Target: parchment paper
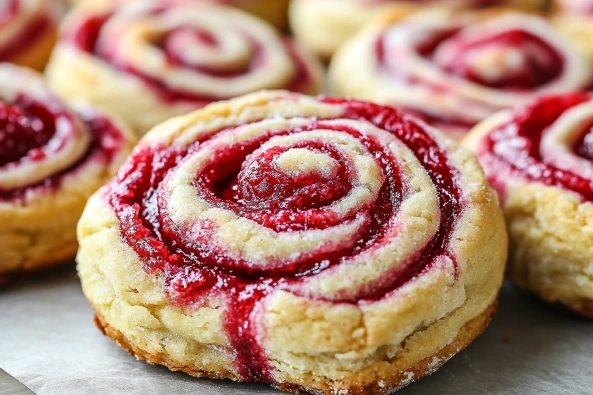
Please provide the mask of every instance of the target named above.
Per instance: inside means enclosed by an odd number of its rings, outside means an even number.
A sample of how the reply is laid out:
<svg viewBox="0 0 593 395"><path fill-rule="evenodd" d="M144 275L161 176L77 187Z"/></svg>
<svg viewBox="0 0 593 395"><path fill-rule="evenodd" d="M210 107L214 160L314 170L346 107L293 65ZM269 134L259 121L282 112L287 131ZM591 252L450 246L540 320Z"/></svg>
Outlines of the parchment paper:
<svg viewBox="0 0 593 395"><path fill-rule="evenodd" d="M72 264L59 274L0 290L0 366L38 394L85 394L89 395L130 394L270 395L281 393L264 386L192 378L182 373L173 373L162 367L155 367L134 359L98 331L92 321L93 313L81 292L74 268ZM465 351L455 357L435 374L416 383L398 393L404 395L437 394L593 394L593 322L544 304L507 284L502 291L499 313L487 331Z"/></svg>

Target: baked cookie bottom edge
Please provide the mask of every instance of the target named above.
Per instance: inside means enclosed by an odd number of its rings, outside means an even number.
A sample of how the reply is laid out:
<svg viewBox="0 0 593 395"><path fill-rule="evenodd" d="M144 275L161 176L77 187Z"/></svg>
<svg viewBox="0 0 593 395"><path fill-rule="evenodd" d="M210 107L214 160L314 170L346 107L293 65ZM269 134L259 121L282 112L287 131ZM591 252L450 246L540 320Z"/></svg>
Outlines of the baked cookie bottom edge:
<svg viewBox="0 0 593 395"><path fill-rule="evenodd" d="M54 268L65 264L74 260L78 248L78 244L75 240L73 243L69 243L61 246L55 250L53 252L42 257L38 256L30 259L16 268L3 272L0 266L0 286L4 286L29 277L43 274L50 271Z"/></svg>
<svg viewBox="0 0 593 395"><path fill-rule="evenodd" d="M372 383L372 385L361 385L355 377L337 381L303 380L294 379L294 383L275 382L270 385L285 392L297 394L301 391L312 394L331 395L347 390L349 395L380 395L394 392L408 385L421 378L433 373L452 357L463 350L486 329L496 312L498 305L498 298L481 313L481 314L465 324L459 331L453 341L444 347L435 354L402 371L394 371L389 374L390 379ZM181 371L195 377L218 379L230 379L236 381L242 381L230 371L226 374L203 370L197 366L189 366L180 364L163 354L156 355L148 353L134 345L123 333L109 325L95 307L94 322L101 332L110 338L131 355L152 365L162 365L173 371Z"/></svg>
<svg viewBox="0 0 593 395"><path fill-rule="evenodd" d="M584 297L582 298L573 298L571 299L561 298L544 291L531 286L518 275L510 275L507 272L507 276L514 285L520 289L538 298L544 302L561 307L575 313L588 318L593 319L593 299Z"/></svg>

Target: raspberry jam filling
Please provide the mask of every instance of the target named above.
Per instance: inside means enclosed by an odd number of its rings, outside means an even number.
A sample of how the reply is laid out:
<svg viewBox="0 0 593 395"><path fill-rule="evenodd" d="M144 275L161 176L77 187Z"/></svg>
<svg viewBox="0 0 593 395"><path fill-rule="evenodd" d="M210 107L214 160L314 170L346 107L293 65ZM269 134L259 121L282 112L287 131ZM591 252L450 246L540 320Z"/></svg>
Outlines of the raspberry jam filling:
<svg viewBox="0 0 593 395"><path fill-rule="evenodd" d="M270 56L266 48L254 38L249 37L248 33L236 32L245 36L244 40L248 43L249 56L238 65L220 65L216 67L209 65L196 63L188 58L188 52L200 53L207 46L209 51L222 50L220 40L210 31L191 26L179 26L150 39L153 48L164 55L170 68L195 72L216 78L228 79L241 78L262 67ZM211 102L228 98L190 91L170 86L158 77L146 73L127 59L116 53L117 43L101 40L102 30L115 14L90 16L78 23L66 33L65 38L82 51L89 53L120 71L140 79L156 94L164 101L187 103L195 107L201 107ZM279 38L283 42L285 50L293 61L294 69L292 78L282 87L266 87L269 88L281 88L296 92L305 92L312 81L312 77L303 58L290 40ZM162 7L147 11L153 18L167 11Z"/></svg>
<svg viewBox="0 0 593 395"><path fill-rule="evenodd" d="M16 38L12 39L8 45L0 48L0 61L11 61L27 51L44 37L52 27L54 22L53 16L46 14L42 14L37 16L26 24L28 25L20 32ZM20 0L5 0L0 7L0 29L9 25L14 19L21 16L20 12L21 8Z"/></svg>
<svg viewBox="0 0 593 395"><path fill-rule="evenodd" d="M575 192L588 202L593 202L593 180L585 178L574 172L559 168L545 162L540 151L542 137L548 128L557 121L560 116L573 107L591 100L590 95L576 93L569 95L543 97L527 107L515 111L514 115L512 120L496 128L486 137L479 153L480 158L488 170L490 181L495 186L502 186L506 183L498 178L509 172L531 181L537 182ZM572 148L573 154L589 160L593 157L593 132L590 124L583 128L583 135ZM502 195L502 188L497 188Z"/></svg>
<svg viewBox="0 0 593 395"><path fill-rule="evenodd" d="M31 100L26 96L20 96L10 105L0 102L0 168L8 164L23 161L34 161L43 158L45 155L42 148L46 145L55 133L55 125L56 119L61 115L50 112L44 105Z"/></svg>
<svg viewBox="0 0 593 395"><path fill-rule="evenodd" d="M272 371L257 334L256 309L272 291L284 289L298 294L298 286L308 278L341 264L366 251L388 243L387 235L398 226L396 218L402 201L409 192L402 178L398 159L374 138L350 126L312 119L310 125L271 133L220 149L195 177L193 186L211 206L224 208L277 232L290 232L313 229L325 229L351 221L355 215L364 215L366 223L355 245L342 245L336 239L330 249L323 248L289 264L274 264L271 268L261 269L227 255L213 246L208 223L202 223L199 236L191 240L187 239L189 232L172 222L166 211L167 195L163 192L166 175L184 163L184 158L200 152L215 135L236 132L233 127L203 137L192 145L183 149L158 145L139 146L124 165L108 189L108 199L119 219L122 238L143 260L147 272L164 276L165 292L172 301L181 306L200 306L214 296L225 301L224 327L235 354L235 366L245 381L272 382ZM344 120L360 120L392 133L405 143L416 156L434 183L440 208L440 228L430 242L400 269L377 284L360 291L355 299L336 299L334 303L369 303L383 298L431 267L443 255L455 262L455 257L449 246L457 220L464 210L463 193L458 183L458 172L448 162L447 154L419 124L394 109L362 102L326 99L325 103L341 108ZM262 148L274 136L288 136L318 129L333 130L355 138L368 150L382 171L384 180L375 200L359 212L340 219L330 209L331 204L346 195L352 187L352 161L331 144L315 140ZM307 151L329 165L318 168L314 166L294 172L277 164L297 149Z"/></svg>
<svg viewBox="0 0 593 395"><path fill-rule="evenodd" d="M65 142L63 139L73 138L73 136L66 134L48 144L56 133L57 124L70 124L75 127L73 116L58 102L42 103L31 97L21 93L11 105L0 101L0 171L9 167L14 168L25 163L38 162L60 150ZM69 167L38 183L19 188L0 190L0 201L22 199L33 189L47 189L56 190L65 176L75 171L85 163L92 159L101 159L109 162L118 153L123 137L119 130L108 118L87 111L80 115L83 124L92 135L90 144L83 156Z"/></svg>

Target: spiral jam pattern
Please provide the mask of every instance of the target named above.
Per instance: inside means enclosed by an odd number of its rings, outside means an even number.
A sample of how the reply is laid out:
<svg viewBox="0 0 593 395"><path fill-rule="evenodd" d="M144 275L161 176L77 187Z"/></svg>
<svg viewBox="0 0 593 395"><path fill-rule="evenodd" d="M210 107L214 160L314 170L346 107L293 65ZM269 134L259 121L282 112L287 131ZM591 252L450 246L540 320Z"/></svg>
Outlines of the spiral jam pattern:
<svg viewBox="0 0 593 395"><path fill-rule="evenodd" d="M105 7L80 11L72 17L65 31L65 41L122 73L140 80L163 100L167 102L186 103L198 108L210 102L262 89L282 88L305 93L318 93L317 76L299 50L290 42L265 23L242 12L226 7L193 0L158 1L134 2L114 8Z"/></svg>
<svg viewBox="0 0 593 395"><path fill-rule="evenodd" d="M256 310L266 296L281 290L313 299L336 303L373 303L386 297L403 285L446 262L455 267L455 257L450 247L451 236L465 205L457 168L449 163L447 150L426 126L394 109L361 102L329 99L319 100L279 92L262 115L254 108L247 123L228 117L219 128L205 130L189 125L178 135L161 138L155 133L139 145L107 189L109 203L119 219L122 238L142 259L147 271L164 276L165 292L175 302L185 306L219 298L226 302L225 327L236 356L237 369L245 380L270 381L270 370L256 335ZM297 112L288 108L298 100Z"/></svg>
<svg viewBox="0 0 593 395"><path fill-rule="evenodd" d="M80 114L76 114L49 92L38 75L26 69L2 63L0 70L0 198L5 201L17 199L24 199L34 191L58 187L63 176L72 172L91 160L101 160L110 161L112 156L117 152L122 136L116 126L108 119L89 110L83 110Z"/></svg>
<svg viewBox="0 0 593 395"><path fill-rule="evenodd" d="M55 29L56 23L56 18L55 11L50 1L44 0L5 0L0 3L0 61L5 62L7 61L12 62L18 61L24 54Z"/></svg>
<svg viewBox="0 0 593 395"><path fill-rule="evenodd" d="M372 96L381 102L406 108L431 123L455 135L464 134L470 127L498 110L525 103L540 95L585 90L591 85L592 77L591 66L587 56L543 18L515 13L470 12L462 13L444 10L420 13L396 23L388 23L362 33L339 53L332 65L335 84L339 93L367 99ZM348 81L343 78L357 68L358 78Z"/></svg>
<svg viewBox="0 0 593 395"><path fill-rule="evenodd" d="M544 97L525 107L517 110L503 121L496 124L482 139L478 148L478 154L492 183L504 198L508 183L517 178L540 183L573 192L581 197L584 201L593 202L593 108L593 100L589 94L570 94L566 95Z"/></svg>

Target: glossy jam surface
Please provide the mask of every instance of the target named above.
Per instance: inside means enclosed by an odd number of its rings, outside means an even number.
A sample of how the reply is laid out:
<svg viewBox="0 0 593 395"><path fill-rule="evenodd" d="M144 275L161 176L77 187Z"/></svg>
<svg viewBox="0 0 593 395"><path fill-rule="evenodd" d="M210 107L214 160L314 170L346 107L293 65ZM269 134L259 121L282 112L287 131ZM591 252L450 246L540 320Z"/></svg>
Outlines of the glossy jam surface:
<svg viewBox="0 0 593 395"><path fill-rule="evenodd" d="M55 27L54 17L47 12L46 13L37 15L30 21L26 25L18 34L15 38L10 41L9 45L0 48L0 61L11 61L28 50L47 35L50 30ZM21 10L20 0L3 0L4 5L0 5L0 30L10 25L14 18L22 17L19 11Z"/></svg>
<svg viewBox="0 0 593 395"><path fill-rule="evenodd" d="M548 127L554 123L565 111L592 99L588 94L574 94L570 95L543 97L531 105L516 111L512 120L497 128L488 135L479 154L488 171L490 179L495 186L501 184L497 178L497 174L505 174L502 170L509 170L513 173L530 180L572 191L578 194L586 201L593 202L593 180L585 178L574 172L558 168L547 163L542 158L540 147L542 137ZM586 159L592 158L593 139L590 126L583 129L583 136L573 148L574 154Z"/></svg>
<svg viewBox="0 0 593 395"><path fill-rule="evenodd" d="M228 51L222 48L222 44L209 32L199 28L188 26L180 26L164 32L158 37L152 38L150 44L164 55L171 70L182 69L220 79L240 78L261 67L267 57L271 56L261 44L249 38L249 32L243 32L248 46L249 60L236 65L215 67L190 61L186 55L188 48L199 48L208 47L209 51L215 50ZM198 108L214 101L229 98L194 92L182 88L169 86L165 81L147 73L129 61L117 55L109 42L102 42L101 37L102 30L109 21L113 14L90 16L80 21L67 32L65 38L81 50L97 57L120 71L140 79L149 87L163 100L169 102L183 102ZM284 87L266 87L269 88L281 88L297 92L305 92L311 83L312 77L304 60L290 40L282 38L285 50L294 62L294 71L292 79ZM157 15L163 10L153 9L152 14Z"/></svg>
<svg viewBox="0 0 593 395"><path fill-rule="evenodd" d="M363 214L367 221L355 245L333 246L330 254L324 248L289 264L279 262L270 268L258 269L213 248L207 223L203 223L197 239L188 240L186 230L175 225L166 214L164 197L160 191L166 175L182 163L184 157L200 150L213 136L209 135L183 149L156 145L139 146L130 157L108 189L108 199L120 221L121 237L142 259L148 272L164 276L166 294L173 302L185 307L200 306L214 296L225 301L225 328L235 353L235 365L244 380L271 382L271 370L265 353L257 339L256 308L272 291L283 289L298 293L298 287L303 281L370 249L387 243L386 236L397 224L395 220L402 200L409 192L401 177L399 162L388 149L369 136L352 127L318 119L305 127L288 129L273 136L299 134L318 128L339 131L355 138L367 149L383 172L385 178L375 201L360 213L338 220L328 206L345 195L351 188L351 163L337 150L321 141L310 141L292 144L288 149L304 149L324 155L332 166L291 175L273 164L287 151L286 147L259 148L273 135L266 135L229 146L217 153L193 181L197 192L213 206L224 208L278 232L292 232L311 229L323 229L336 225L338 221L350 221L357 214ZM333 303L371 303L384 297L432 266L438 257L447 256L456 261L448 248L453 229L464 208L461 188L457 183L457 170L448 164L447 154L420 125L393 109L361 102L327 99L326 103L339 107L344 111L343 119L363 121L394 134L410 148L426 170L436 187L441 213L440 229L435 237L397 272L383 278L372 287L360 290L355 298L337 299ZM233 126L217 133L234 133Z"/></svg>
<svg viewBox="0 0 593 395"><path fill-rule="evenodd" d="M23 160L35 160L44 155L42 148L51 139L55 132L55 122L57 114L51 112L42 104L30 99L26 96L19 96L14 103L8 104L0 102L0 167Z"/></svg>
<svg viewBox="0 0 593 395"><path fill-rule="evenodd" d="M62 111L66 110L58 103L53 103L50 107L25 95L20 95L15 102L8 105L3 102L0 106L0 166L18 166L24 162L39 161L48 155L60 149L61 141L55 141L49 149L47 145L55 133L57 123L71 122L71 114ZM91 135L91 141L85 154L79 160L60 172L36 184L24 187L6 190L0 190L0 201L16 200L23 199L29 192L47 190L52 191L59 187L64 177L74 172L85 164L92 160L102 160L108 163L112 161L119 151L123 142L123 136L120 130L110 119L89 110L79 114L82 124Z"/></svg>

